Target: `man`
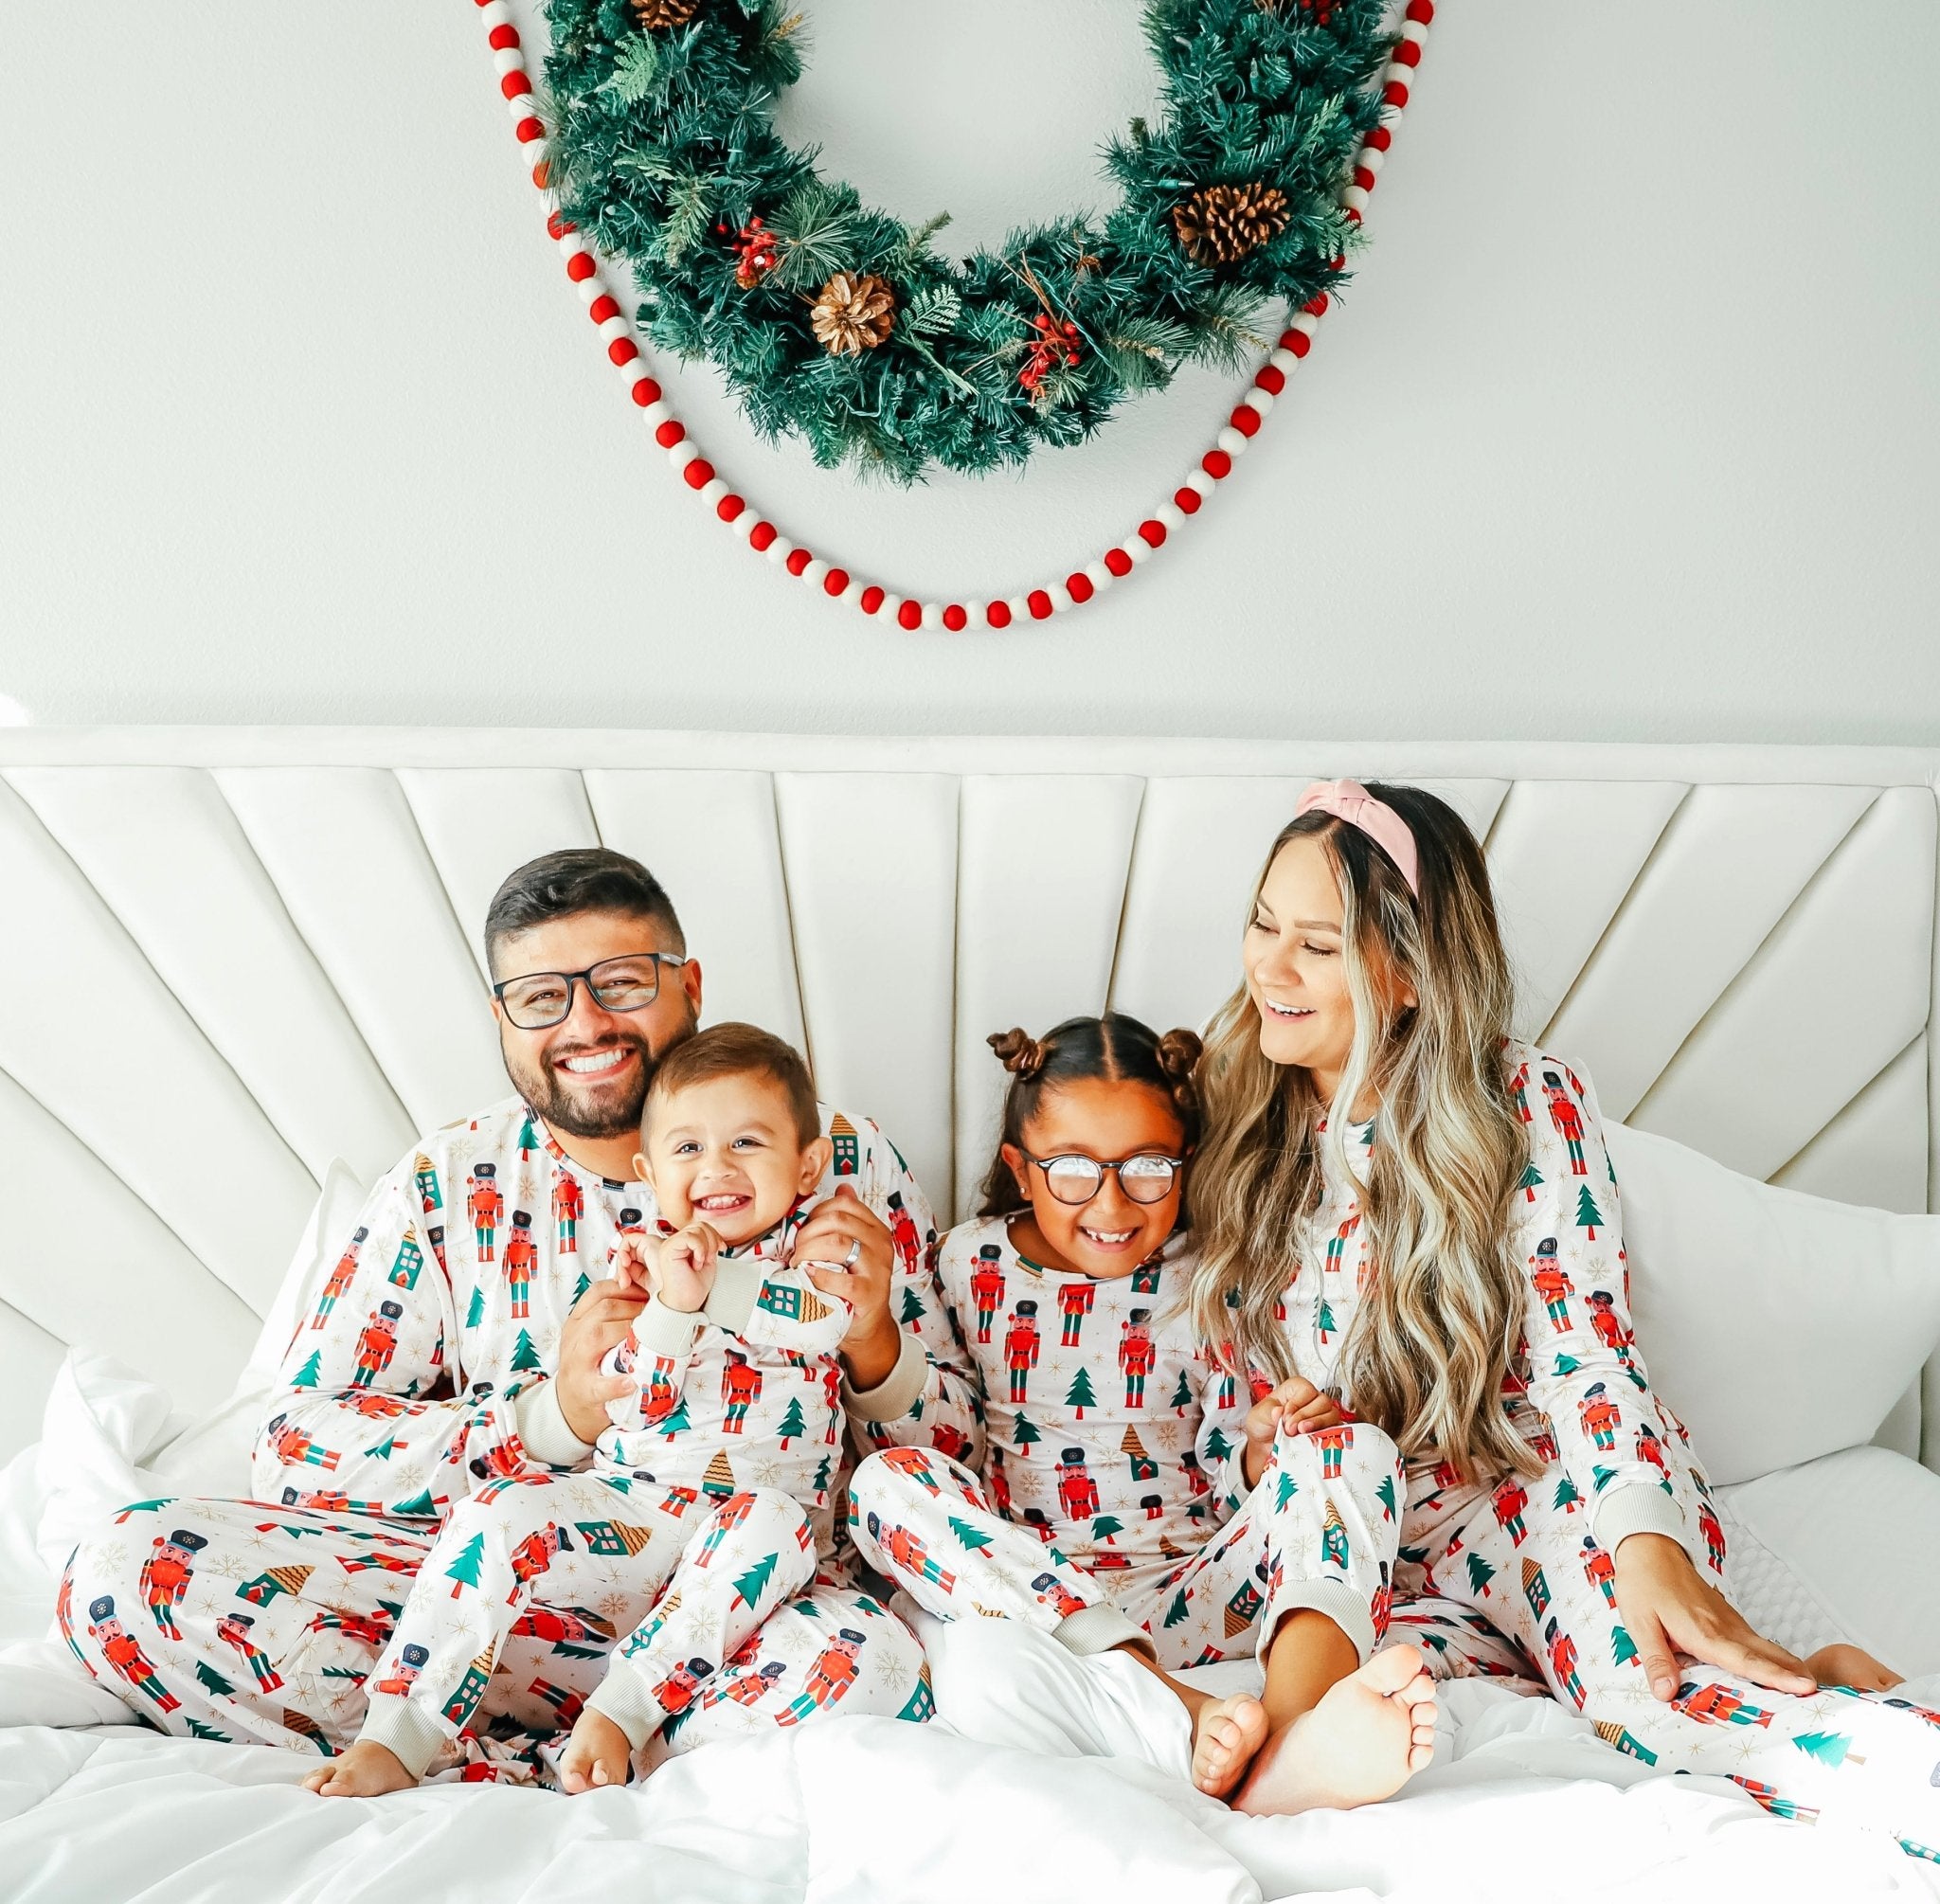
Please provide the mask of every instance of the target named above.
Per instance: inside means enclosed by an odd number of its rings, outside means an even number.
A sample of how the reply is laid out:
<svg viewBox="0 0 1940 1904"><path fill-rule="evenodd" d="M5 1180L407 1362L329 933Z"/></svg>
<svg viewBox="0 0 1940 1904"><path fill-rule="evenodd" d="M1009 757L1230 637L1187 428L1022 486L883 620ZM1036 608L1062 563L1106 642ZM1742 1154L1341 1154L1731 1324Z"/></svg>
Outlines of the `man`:
<svg viewBox="0 0 1940 1904"><path fill-rule="evenodd" d="M703 980L668 896L643 866L614 852L578 849L546 855L512 872L491 902L484 935L502 1054L515 1096L425 1139L370 1194L349 1250L314 1313L302 1317L253 1452L253 1501L154 1501L122 1514L159 1513L199 1541L196 1585L145 1679L132 1680L91 1628L69 1623L82 1662L153 1722L326 1752L357 1733L363 1684L438 1525L453 1504L494 1478L585 1465L623 1380L600 1375L601 1356L625 1337L645 1298L601 1278L624 1230L654 1225L652 1192L631 1177L641 1107L656 1066L699 1021ZM873 1446L979 1437L975 1393L929 1266L930 1210L902 1159L872 1124L823 1108L823 1124L845 1138L796 1248L853 1307L841 1350L843 1403L857 1437ZM854 1557L845 1547L808 1590L763 1627L765 1691L694 1713L674 1749L821 1709L916 1716L925 1706L921 1650L904 1626L854 1586ZM622 1590L620 1569L607 1590L565 1618L526 1621L497 1660L474 1662L490 1682L476 1717L437 1768L470 1759L473 1775L530 1776L539 1741L558 1730L559 1702L598 1685L608 1648L652 1611ZM111 1525L75 1553L64 1605L139 1595L138 1556L152 1550ZM253 1600L249 1639L275 1698L234 1688L216 1670L235 1622L236 1580L275 1578L279 1590ZM332 1516L286 1504L314 1474L307 1449L333 1450L335 1493L364 1512ZM869 1669L830 1681L830 1650ZM434 1239L431 1221L455 1209L471 1218ZM521 1212L515 1264L500 1226Z"/></svg>

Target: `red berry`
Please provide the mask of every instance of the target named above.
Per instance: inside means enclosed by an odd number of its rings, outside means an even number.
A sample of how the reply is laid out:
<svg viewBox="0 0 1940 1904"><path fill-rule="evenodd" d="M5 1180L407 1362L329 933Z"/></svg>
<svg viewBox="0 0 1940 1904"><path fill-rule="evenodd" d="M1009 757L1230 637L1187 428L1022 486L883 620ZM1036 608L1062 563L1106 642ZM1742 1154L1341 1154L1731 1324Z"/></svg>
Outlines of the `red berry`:
<svg viewBox="0 0 1940 1904"><path fill-rule="evenodd" d="M635 381L631 387L633 402L644 408L660 400L662 393L661 386L650 376L643 375Z"/></svg>
<svg viewBox="0 0 1940 1904"><path fill-rule="evenodd" d="M1174 502L1183 514L1191 515L1195 513L1202 505L1203 499L1196 491L1183 486L1175 492Z"/></svg>
<svg viewBox="0 0 1940 1904"><path fill-rule="evenodd" d="M568 278L575 282L583 281L594 276L597 270L596 261L590 252L582 251L574 253L567 260L566 268Z"/></svg>
<svg viewBox="0 0 1940 1904"><path fill-rule="evenodd" d="M750 533L749 539L750 547L758 552L763 552L775 543L779 532L774 525L764 520L758 523Z"/></svg>
<svg viewBox="0 0 1940 1904"><path fill-rule="evenodd" d="M986 608L986 620L992 628L1002 629L1011 624L1012 613L1006 602L999 600L991 602Z"/></svg>
<svg viewBox="0 0 1940 1904"><path fill-rule="evenodd" d="M1232 465L1230 455L1223 450L1214 449L1202 458L1201 468L1216 480L1224 479L1230 472Z"/></svg>
<svg viewBox="0 0 1940 1904"><path fill-rule="evenodd" d="M617 367L622 367L639 356L638 347L632 338L622 336L610 343L607 350L609 360Z"/></svg>
<svg viewBox="0 0 1940 1904"><path fill-rule="evenodd" d="M860 597L858 605L865 614L872 616L878 611L885 598L887 592L879 585L871 584L864 589Z"/></svg>
<svg viewBox="0 0 1940 1904"><path fill-rule="evenodd" d="M1065 585L1074 603L1084 603L1091 600L1095 592L1094 585L1087 574L1081 571L1068 576Z"/></svg>
<svg viewBox="0 0 1940 1904"><path fill-rule="evenodd" d="M799 578L813 558L812 552L804 548L799 547L792 550L785 559L784 565L790 574Z"/></svg>
<svg viewBox="0 0 1940 1904"><path fill-rule="evenodd" d="M1132 559L1121 546L1106 550L1104 559L1106 567L1114 577L1122 578L1128 574L1134 566Z"/></svg>
<svg viewBox="0 0 1940 1904"><path fill-rule="evenodd" d="M1231 426L1249 439L1256 435L1261 426L1262 419L1260 413L1248 405L1243 404L1235 407L1230 418Z"/></svg>
<svg viewBox="0 0 1940 1904"><path fill-rule="evenodd" d="M725 523L732 523L745 511L746 505L744 499L736 494L730 494L721 498L716 507L717 517Z"/></svg>
<svg viewBox="0 0 1940 1904"><path fill-rule="evenodd" d="M916 602L905 600L897 611L897 620L902 628L913 632L920 627L923 616L922 605Z"/></svg>
<svg viewBox="0 0 1940 1904"><path fill-rule="evenodd" d="M840 597L850 585L850 578L847 571L837 567L831 567L824 576L822 584L826 594L833 598Z"/></svg>
<svg viewBox="0 0 1940 1904"><path fill-rule="evenodd" d="M1270 363L1261 368L1254 379L1255 386L1276 396L1284 389L1286 379L1284 373Z"/></svg>
<svg viewBox="0 0 1940 1904"><path fill-rule="evenodd" d="M960 632L965 627L968 618L965 609L959 604L952 603L945 606L943 613L943 622L945 628L953 632Z"/></svg>
<svg viewBox="0 0 1940 1904"><path fill-rule="evenodd" d="M488 44L494 50L506 50L518 47L521 43L517 28L508 24L502 24L493 28L488 37Z"/></svg>
<svg viewBox="0 0 1940 1904"><path fill-rule="evenodd" d="M661 447L670 449L682 440L686 433L683 426L676 421L670 419L658 425L655 433L656 441Z"/></svg>
<svg viewBox="0 0 1940 1904"><path fill-rule="evenodd" d="M609 294L602 293L588 308L588 316L597 326L620 314L620 308L617 300Z"/></svg>
<svg viewBox="0 0 1940 1904"><path fill-rule="evenodd" d="M1053 611L1052 603L1047 592L1041 588L1031 592L1027 599L1027 605L1033 618L1039 620L1049 619Z"/></svg>
<svg viewBox="0 0 1940 1904"><path fill-rule="evenodd" d="M714 478L715 472L712 465L704 458L697 457L687 464L682 473L683 478L689 487L698 491Z"/></svg>

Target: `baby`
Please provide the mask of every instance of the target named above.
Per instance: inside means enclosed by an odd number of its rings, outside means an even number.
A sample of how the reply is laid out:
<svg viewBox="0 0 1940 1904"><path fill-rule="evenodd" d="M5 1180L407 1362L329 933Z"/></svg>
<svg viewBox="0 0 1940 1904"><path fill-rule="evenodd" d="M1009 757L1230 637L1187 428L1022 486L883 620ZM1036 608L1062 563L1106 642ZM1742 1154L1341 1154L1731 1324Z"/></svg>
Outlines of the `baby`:
<svg viewBox="0 0 1940 1904"><path fill-rule="evenodd" d="M634 1751L699 1697L707 1682L811 1577L829 1542L829 1493L842 1422L837 1348L852 1318L848 1303L817 1288L790 1250L830 1158L806 1065L788 1044L746 1024L725 1023L692 1034L661 1061L645 1098L638 1172L656 1195L662 1234L630 1239L615 1273L651 1295L632 1331L602 1366L633 1385L613 1402L589 1471L528 1470L489 1483L457 1504L421 1570L369 1681L368 1713L358 1740L305 1783L324 1795L370 1795L414 1785L472 1718L510 1634L530 1628L533 1600L569 1610L592 1633L636 1628L612 1654L605 1679L580 1709L558 1769L568 1792L625 1782Z"/></svg>

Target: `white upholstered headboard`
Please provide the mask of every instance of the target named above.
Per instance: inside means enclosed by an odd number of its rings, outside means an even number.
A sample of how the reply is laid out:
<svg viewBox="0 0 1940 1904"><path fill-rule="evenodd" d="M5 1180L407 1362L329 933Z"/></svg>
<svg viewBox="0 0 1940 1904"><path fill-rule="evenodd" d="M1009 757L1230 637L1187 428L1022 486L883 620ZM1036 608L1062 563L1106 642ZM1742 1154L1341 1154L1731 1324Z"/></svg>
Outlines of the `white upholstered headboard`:
<svg viewBox="0 0 1940 1904"><path fill-rule="evenodd" d="M1113 1003L1160 1025L1202 1022L1232 986L1242 909L1265 849L1308 778L1347 774L1423 781L1450 799L1485 836L1521 984L1521 1025L1590 1072L1606 1114L1675 1137L1742 1171L1821 1194L1906 1211L1930 1207L1938 756L1914 750L968 739L887 741L595 731L146 728L0 733L0 1459L34 1434L40 1398L66 1343L88 1342L168 1380L189 1404L226 1392L333 1155L374 1177L421 1131L472 1111L506 1089L484 997L479 928L491 890L512 865L552 847L602 842L642 857L670 887L705 975L708 1015L749 1017L807 1044L825 1096L878 1117L943 1210L962 1206L987 1156L998 1075L983 1035Z"/></svg>

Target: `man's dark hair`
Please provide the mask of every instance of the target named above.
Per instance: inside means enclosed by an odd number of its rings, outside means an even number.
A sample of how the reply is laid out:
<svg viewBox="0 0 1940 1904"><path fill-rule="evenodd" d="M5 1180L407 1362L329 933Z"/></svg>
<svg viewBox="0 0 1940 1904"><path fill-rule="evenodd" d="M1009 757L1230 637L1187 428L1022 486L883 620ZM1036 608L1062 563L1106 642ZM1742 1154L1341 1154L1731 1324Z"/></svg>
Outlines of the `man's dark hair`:
<svg viewBox="0 0 1940 1904"><path fill-rule="evenodd" d="M494 893L486 915L484 937L489 968L496 975L496 950L506 938L556 919L585 912L611 912L634 917L660 926L673 940L672 949L685 955L685 941L676 914L664 888L643 865L627 855L603 848L562 850L539 856L512 871Z"/></svg>

